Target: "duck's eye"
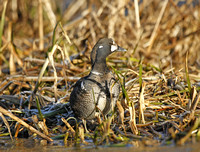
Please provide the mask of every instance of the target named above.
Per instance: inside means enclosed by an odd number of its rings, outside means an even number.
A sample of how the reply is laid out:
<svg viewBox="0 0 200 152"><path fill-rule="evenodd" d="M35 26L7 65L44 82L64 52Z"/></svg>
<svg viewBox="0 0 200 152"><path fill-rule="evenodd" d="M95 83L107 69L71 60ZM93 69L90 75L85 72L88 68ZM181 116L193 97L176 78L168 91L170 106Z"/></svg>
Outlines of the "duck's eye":
<svg viewBox="0 0 200 152"><path fill-rule="evenodd" d="M99 48L103 48L102 44L101 46L100 44Z"/></svg>
<svg viewBox="0 0 200 152"><path fill-rule="evenodd" d="M112 42L113 40L113 45L116 45L115 41L113 39Z"/></svg>

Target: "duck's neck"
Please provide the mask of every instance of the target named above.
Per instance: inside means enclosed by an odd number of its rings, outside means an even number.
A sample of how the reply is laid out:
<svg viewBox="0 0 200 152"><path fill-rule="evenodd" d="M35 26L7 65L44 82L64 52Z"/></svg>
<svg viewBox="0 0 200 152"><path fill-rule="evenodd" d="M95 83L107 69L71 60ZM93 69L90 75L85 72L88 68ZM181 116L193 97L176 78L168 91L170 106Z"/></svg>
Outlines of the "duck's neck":
<svg viewBox="0 0 200 152"><path fill-rule="evenodd" d="M109 67L108 69L106 62L106 58L105 60L101 60L101 61L96 60L92 66L92 68L91 72L95 73L104 74L109 72Z"/></svg>

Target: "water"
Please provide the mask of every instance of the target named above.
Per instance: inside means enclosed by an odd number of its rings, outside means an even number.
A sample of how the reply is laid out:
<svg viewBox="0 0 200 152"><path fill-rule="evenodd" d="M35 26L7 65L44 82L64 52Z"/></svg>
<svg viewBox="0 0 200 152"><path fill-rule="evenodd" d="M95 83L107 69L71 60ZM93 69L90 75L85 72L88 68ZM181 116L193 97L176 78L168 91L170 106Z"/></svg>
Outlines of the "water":
<svg viewBox="0 0 200 152"><path fill-rule="evenodd" d="M122 147L113 147L103 146L99 146L96 148L93 146L81 146L77 147L71 146L73 147L67 146L69 147L59 144L58 145L59 141L57 141L56 140L54 144L48 144L45 146L41 145L38 141L38 143L34 140L30 138L28 139L16 139L13 141L7 138L0 138L0 151L15 151L22 152L41 151L54 152L54 151L58 152L62 152L66 151L73 152L84 151L91 152L95 151L96 152L114 152L112 151L119 152L129 151L140 152L161 152L159 151L166 152L198 152L200 148L200 143L189 144L181 146L168 146L148 147L135 147L128 145L130 146ZM55 144L57 142L56 146Z"/></svg>

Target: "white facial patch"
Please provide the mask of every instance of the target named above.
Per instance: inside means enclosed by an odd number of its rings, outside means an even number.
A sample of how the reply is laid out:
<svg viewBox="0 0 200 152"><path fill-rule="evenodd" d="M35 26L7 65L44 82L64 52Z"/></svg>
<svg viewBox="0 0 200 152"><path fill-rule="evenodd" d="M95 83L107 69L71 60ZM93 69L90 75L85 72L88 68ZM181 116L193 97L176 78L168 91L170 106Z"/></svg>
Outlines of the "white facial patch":
<svg viewBox="0 0 200 152"><path fill-rule="evenodd" d="M111 45L111 52L113 52L117 50L118 48L119 47L115 45Z"/></svg>
<svg viewBox="0 0 200 152"><path fill-rule="evenodd" d="M101 46L100 44L99 48L103 48L102 44Z"/></svg>

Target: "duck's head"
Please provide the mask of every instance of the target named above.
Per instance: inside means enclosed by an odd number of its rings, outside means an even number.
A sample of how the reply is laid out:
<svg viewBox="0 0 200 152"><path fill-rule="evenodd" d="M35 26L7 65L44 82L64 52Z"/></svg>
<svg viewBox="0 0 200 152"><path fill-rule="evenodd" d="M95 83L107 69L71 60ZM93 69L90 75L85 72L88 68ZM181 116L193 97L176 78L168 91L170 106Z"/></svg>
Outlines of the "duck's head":
<svg viewBox="0 0 200 152"><path fill-rule="evenodd" d="M96 62L101 61L99 62L106 60L106 57L112 53L118 51L125 51L127 50L119 46L110 38L101 38L95 45L92 50L91 55L91 63L93 66L94 62Z"/></svg>

